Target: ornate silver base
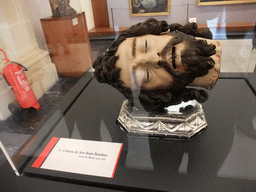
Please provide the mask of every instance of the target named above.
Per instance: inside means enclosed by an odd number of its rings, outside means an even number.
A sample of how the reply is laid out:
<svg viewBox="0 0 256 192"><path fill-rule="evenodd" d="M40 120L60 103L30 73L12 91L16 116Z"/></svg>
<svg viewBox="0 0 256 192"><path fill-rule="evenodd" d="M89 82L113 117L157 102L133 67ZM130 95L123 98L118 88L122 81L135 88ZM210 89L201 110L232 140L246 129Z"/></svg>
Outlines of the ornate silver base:
<svg viewBox="0 0 256 192"><path fill-rule="evenodd" d="M194 100L179 105L173 106L166 108L166 113L156 114L148 113L144 111L141 111L133 107L132 110L128 105L128 100L124 101L119 114L117 121L120 124L122 129L130 135L135 135L151 137L160 137L176 139L189 139L196 134L203 130L207 125L206 119L201 104Z"/></svg>

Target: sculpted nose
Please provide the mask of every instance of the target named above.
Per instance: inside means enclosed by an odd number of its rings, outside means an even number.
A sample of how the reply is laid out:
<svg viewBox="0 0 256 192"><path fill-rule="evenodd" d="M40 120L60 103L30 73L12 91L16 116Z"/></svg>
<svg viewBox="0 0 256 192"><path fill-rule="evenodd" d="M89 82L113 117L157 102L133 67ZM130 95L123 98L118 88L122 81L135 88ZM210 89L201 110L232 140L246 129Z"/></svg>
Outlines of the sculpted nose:
<svg viewBox="0 0 256 192"><path fill-rule="evenodd" d="M157 54L156 54L152 55L152 56L148 58L148 64L153 65L151 66L157 67L159 62L161 59Z"/></svg>
<svg viewBox="0 0 256 192"><path fill-rule="evenodd" d="M142 54L136 58L135 63L137 64L141 64L154 66L158 66L158 62L161 60L162 60L159 53L158 52L152 53L153 52L146 54Z"/></svg>
<svg viewBox="0 0 256 192"><path fill-rule="evenodd" d="M159 52L152 54L150 58L150 62L154 64L158 64L159 61L162 60L162 59Z"/></svg>

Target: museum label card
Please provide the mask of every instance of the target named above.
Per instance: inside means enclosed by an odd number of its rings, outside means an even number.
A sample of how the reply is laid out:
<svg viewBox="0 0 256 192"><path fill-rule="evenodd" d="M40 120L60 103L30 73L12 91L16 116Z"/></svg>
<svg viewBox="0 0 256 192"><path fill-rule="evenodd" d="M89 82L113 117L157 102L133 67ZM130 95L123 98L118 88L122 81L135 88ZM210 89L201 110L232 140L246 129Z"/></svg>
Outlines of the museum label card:
<svg viewBox="0 0 256 192"><path fill-rule="evenodd" d="M93 141L63 138L53 137L33 164L32 167L73 173L89 175L113 178L119 158L123 145L122 143L117 143L97 141Z"/></svg>

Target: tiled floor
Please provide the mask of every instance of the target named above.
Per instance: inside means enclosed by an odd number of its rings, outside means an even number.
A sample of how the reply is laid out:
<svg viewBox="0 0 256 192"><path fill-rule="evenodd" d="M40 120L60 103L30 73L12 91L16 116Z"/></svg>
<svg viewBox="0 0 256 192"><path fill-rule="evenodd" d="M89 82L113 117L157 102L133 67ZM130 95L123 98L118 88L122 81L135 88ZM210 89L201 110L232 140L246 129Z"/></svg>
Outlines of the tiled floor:
<svg viewBox="0 0 256 192"><path fill-rule="evenodd" d="M1 129L0 134L0 140L5 144L6 148L10 154L14 154L18 147L22 145L26 141L29 136L34 134L41 125L43 121L50 117L51 111L54 107L65 95L70 89L79 79L77 78L60 78L54 87L50 90L41 98L39 100L41 108L36 114L33 110L28 110L21 112L23 114L13 115L5 121L0 121L0 125ZM252 43L251 39L230 39L228 40L221 40L223 53L222 56L222 61L221 72L246 72L248 68L250 72L253 71L255 66L256 60L256 50L251 57ZM102 54L109 47L113 40L112 39L104 40L91 40L91 44L93 59ZM5 159L3 155L0 150L0 165Z"/></svg>

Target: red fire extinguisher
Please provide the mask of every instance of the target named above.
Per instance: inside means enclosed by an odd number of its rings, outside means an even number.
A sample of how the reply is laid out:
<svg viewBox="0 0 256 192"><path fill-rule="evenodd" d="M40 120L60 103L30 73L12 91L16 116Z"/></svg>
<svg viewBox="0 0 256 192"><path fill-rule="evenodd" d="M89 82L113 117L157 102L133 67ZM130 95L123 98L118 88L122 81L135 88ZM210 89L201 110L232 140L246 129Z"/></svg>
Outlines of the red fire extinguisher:
<svg viewBox="0 0 256 192"><path fill-rule="evenodd" d="M6 60L5 66L3 69L3 73L0 73L0 74L4 76L4 77L11 89L13 94L14 94L15 98L21 107L25 109L28 108L32 107L38 110L40 109L40 105L34 93L30 84L27 79L26 74L23 72L28 70L25 67L18 63L10 61L7 57L5 52L1 49L0 49L3 53L5 57L3 60Z"/></svg>

